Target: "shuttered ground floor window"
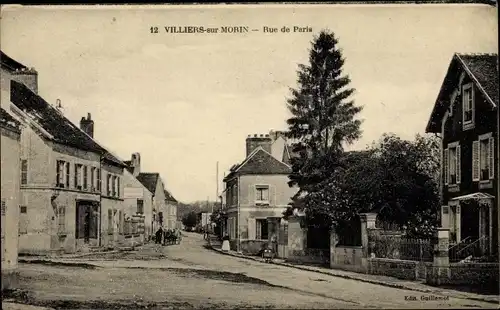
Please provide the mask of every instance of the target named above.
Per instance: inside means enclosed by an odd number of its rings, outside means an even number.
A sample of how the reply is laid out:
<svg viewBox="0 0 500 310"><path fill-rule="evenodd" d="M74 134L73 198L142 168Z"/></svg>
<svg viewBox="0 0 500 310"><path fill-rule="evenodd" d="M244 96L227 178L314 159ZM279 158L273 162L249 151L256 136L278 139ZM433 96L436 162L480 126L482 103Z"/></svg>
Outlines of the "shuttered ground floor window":
<svg viewBox="0 0 500 310"><path fill-rule="evenodd" d="M256 240L267 240L268 238L268 226L267 219L256 219Z"/></svg>

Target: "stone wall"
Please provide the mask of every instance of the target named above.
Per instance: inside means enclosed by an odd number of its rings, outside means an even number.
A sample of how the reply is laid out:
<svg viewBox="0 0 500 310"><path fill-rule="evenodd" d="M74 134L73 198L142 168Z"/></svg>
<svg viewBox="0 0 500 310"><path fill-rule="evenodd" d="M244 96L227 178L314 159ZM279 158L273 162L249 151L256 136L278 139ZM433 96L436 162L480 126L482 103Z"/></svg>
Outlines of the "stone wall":
<svg viewBox="0 0 500 310"><path fill-rule="evenodd" d="M481 287L486 288L491 287L496 288L496 293L498 293L499 279L499 263L456 263L454 264L450 264L449 268L448 277L441 277L439 283L440 285L455 286L460 286L464 285ZM431 272L437 267L429 267L429 271L427 274L427 283L432 284L437 282L432 278L436 276L437 272Z"/></svg>
<svg viewBox="0 0 500 310"><path fill-rule="evenodd" d="M395 259L383 258L369 258L368 261L368 271L370 274L390 276L400 279L408 280L412 280L425 279L426 275L427 267L429 267L433 264L415 261Z"/></svg>
<svg viewBox="0 0 500 310"><path fill-rule="evenodd" d="M330 267L333 269L339 269L351 271L362 272L365 270L362 266L362 256L363 254L362 247L356 246L337 246L331 248L330 255Z"/></svg>

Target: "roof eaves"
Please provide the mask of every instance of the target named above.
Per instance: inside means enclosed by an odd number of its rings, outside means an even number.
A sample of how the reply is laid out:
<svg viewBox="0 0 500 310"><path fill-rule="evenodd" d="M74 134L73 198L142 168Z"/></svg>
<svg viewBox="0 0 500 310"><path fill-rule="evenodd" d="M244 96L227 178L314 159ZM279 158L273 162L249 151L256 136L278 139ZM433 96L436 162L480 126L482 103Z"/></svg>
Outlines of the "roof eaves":
<svg viewBox="0 0 500 310"><path fill-rule="evenodd" d="M476 85L482 92L493 106L495 109L497 106L496 104L490 96L485 90L477 78L472 72L465 62L462 58L460 54L456 53L455 55L462 65L465 70L474 81Z"/></svg>

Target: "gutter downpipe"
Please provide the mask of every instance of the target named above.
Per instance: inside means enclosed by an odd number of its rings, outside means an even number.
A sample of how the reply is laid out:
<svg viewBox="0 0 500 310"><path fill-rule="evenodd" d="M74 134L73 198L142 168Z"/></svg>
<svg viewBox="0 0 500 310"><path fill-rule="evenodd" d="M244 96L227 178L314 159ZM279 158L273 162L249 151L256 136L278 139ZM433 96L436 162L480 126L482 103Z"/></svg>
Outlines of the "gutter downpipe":
<svg viewBox="0 0 500 310"><path fill-rule="evenodd" d="M444 176L444 162L443 164L444 156L444 137L445 125L449 115L448 111L446 111L443 117L442 124L441 123L440 150L440 160L441 166L440 164L439 185L439 192L440 210L438 213L438 217L439 225L441 228L442 224L442 216L444 201L444 181L446 176Z"/></svg>
<svg viewBox="0 0 500 310"><path fill-rule="evenodd" d="M100 165L99 172L100 176L99 177L99 181L101 184L99 185L100 191L100 192L99 199L100 197L99 206L99 247L102 247L102 234L103 236L102 227L102 190L103 192L102 183L102 167L103 155L101 155L100 158Z"/></svg>
<svg viewBox="0 0 500 310"><path fill-rule="evenodd" d="M237 241L237 251L238 253L241 252L241 247L240 228L240 177L238 174L237 181L237 189L238 189L237 193L238 201L237 208L238 212L237 219Z"/></svg>

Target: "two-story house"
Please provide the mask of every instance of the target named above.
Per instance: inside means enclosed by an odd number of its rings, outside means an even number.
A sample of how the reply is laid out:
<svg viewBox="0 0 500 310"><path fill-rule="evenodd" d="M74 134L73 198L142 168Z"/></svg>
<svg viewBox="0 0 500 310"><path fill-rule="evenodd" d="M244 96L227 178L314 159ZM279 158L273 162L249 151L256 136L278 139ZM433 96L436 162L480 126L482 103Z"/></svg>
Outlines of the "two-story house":
<svg viewBox="0 0 500 310"><path fill-rule="evenodd" d="M152 193L153 208L152 212L151 225L151 230L150 235L154 236L155 232L162 226L162 229L166 228L167 208L165 198L165 188L164 183L159 173L139 173L136 178Z"/></svg>
<svg viewBox="0 0 500 310"><path fill-rule="evenodd" d="M129 241L133 244L142 241L150 240L152 235L153 203L153 195L137 178L140 173L141 165L141 158L139 153L133 153L130 161L125 162L128 166L124 173L124 183L125 219L130 217L134 218L141 219L139 227L132 227L132 231L129 230L126 239L133 239ZM138 234L142 240L136 240L135 234Z"/></svg>
<svg viewBox="0 0 500 310"><path fill-rule="evenodd" d="M167 229L176 229L177 227L177 210L178 202L168 190L165 190L165 201L167 208L167 220L166 218L167 226L166 224Z"/></svg>
<svg viewBox="0 0 500 310"><path fill-rule="evenodd" d="M281 219L284 211L298 189L288 187L288 176L292 169L286 162L290 159L282 134L272 134L248 136L246 140L246 159L240 164L234 165L230 170L229 174L224 178L226 198L225 212L227 219L226 227L232 248L242 252L255 254L259 252L277 230L276 219Z"/></svg>
<svg viewBox="0 0 500 310"><path fill-rule="evenodd" d="M89 112L86 118L82 117L80 124L80 129L93 141L97 144L101 151L100 164L100 168L87 167L84 165L76 165L74 180L76 188L82 188L85 191L99 191L100 195L100 209L94 206L94 212L100 213L99 223L99 234L100 246L111 248L118 246L123 237L126 225L125 220L125 214L124 210L125 206L123 194L123 181L126 164L115 155L94 140L94 122L91 118L91 114ZM84 211L80 211L80 222L85 222L84 217ZM85 234L81 230L78 235ZM79 187L79 179L81 179L81 183ZM59 175L65 172L61 171Z"/></svg>
<svg viewBox="0 0 500 310"><path fill-rule="evenodd" d="M21 178L20 169L20 138L22 129L19 123L2 108L0 108L1 171L0 175L1 179L1 255L2 260L1 265L1 290L16 288L17 276L16 272L17 268L19 211L20 193L20 182Z"/></svg>
<svg viewBox="0 0 500 310"><path fill-rule="evenodd" d="M102 230L113 225L104 220L108 209L119 209L122 191L120 181L124 165L121 161L101 147L91 136L69 121L60 110L48 103L37 94L38 88L37 71L21 66L14 67L13 60L2 53L2 107L23 126L20 142L20 183L21 193L19 205L19 252L41 252L62 251L71 252L106 245L106 240Z"/></svg>
<svg viewBox="0 0 500 310"><path fill-rule="evenodd" d="M498 58L496 54L455 54L450 63L427 126L426 132L439 134L442 140L441 191L442 202L441 225L450 229L450 242L455 243L467 242L476 244L481 253L496 253L498 248L497 193L498 181L495 172L498 167L497 111L498 107Z"/></svg>

